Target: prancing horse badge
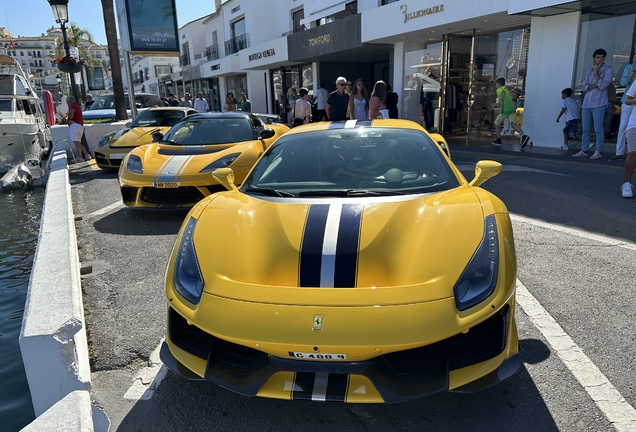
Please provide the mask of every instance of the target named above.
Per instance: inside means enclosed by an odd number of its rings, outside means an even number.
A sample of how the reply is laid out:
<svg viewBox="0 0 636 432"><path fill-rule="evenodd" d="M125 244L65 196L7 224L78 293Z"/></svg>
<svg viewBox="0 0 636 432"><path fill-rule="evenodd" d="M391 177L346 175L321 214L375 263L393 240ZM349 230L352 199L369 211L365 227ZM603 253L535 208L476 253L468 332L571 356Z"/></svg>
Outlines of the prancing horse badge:
<svg viewBox="0 0 636 432"><path fill-rule="evenodd" d="M323 320L323 316L321 315L315 315L313 321L313 330L321 330L322 328Z"/></svg>

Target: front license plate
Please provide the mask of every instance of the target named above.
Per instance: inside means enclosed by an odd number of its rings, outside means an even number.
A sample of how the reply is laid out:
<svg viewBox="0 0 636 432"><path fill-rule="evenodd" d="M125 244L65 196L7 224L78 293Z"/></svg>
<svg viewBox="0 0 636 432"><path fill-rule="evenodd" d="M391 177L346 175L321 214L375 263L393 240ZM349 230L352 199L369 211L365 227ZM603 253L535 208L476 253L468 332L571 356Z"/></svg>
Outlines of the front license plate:
<svg viewBox="0 0 636 432"><path fill-rule="evenodd" d="M159 182L155 183L155 185L156 188L179 188L179 182Z"/></svg>
<svg viewBox="0 0 636 432"><path fill-rule="evenodd" d="M121 160L127 155L125 154L111 154L110 157L111 160Z"/></svg>
<svg viewBox="0 0 636 432"><path fill-rule="evenodd" d="M346 354L324 354L314 353L292 352L288 352L290 358L303 359L317 361L341 361L347 359Z"/></svg>

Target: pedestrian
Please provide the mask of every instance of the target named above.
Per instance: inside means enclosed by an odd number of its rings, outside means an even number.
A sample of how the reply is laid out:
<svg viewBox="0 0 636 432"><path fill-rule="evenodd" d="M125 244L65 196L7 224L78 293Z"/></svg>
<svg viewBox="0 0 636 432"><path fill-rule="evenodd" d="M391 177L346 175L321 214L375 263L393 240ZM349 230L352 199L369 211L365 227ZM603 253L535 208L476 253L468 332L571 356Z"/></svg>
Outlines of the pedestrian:
<svg viewBox="0 0 636 432"><path fill-rule="evenodd" d="M289 125L293 125L293 118L292 111L297 99L298 99L297 92L295 87L289 87L286 98L286 108L287 122Z"/></svg>
<svg viewBox="0 0 636 432"><path fill-rule="evenodd" d="M386 103L386 107L388 110L389 118L398 119L398 94L392 91L391 85L387 85Z"/></svg>
<svg viewBox="0 0 636 432"><path fill-rule="evenodd" d="M208 111L209 110L209 106L207 100L203 98L203 94L200 90L197 95L197 98L194 100L193 107L196 111L200 113L204 113Z"/></svg>
<svg viewBox="0 0 636 432"><path fill-rule="evenodd" d="M314 99L316 104L316 114L315 121L326 121L328 118L326 112L326 106L329 95L329 93L324 87L324 82L320 82L319 87L316 91L314 95Z"/></svg>
<svg viewBox="0 0 636 432"><path fill-rule="evenodd" d="M633 198L633 187L631 183L632 176L636 167L636 110L632 110L626 130L627 155L625 159L624 168L624 182L621 187L622 198ZM636 103L636 84L634 82L627 91L627 97L625 103L633 108Z"/></svg>
<svg viewBox="0 0 636 432"><path fill-rule="evenodd" d="M498 78L495 83L499 86L496 91L497 97L497 101L495 105L499 107L500 111L495 120L495 129L496 139L490 143L494 145L501 146L501 132L503 121L507 118L510 124L510 127L517 132L521 136L520 140L521 148L523 148L528 144L530 137L524 134L523 130L516 124L516 108L512 99L509 91L505 85L505 78Z"/></svg>
<svg viewBox="0 0 636 432"><path fill-rule="evenodd" d="M234 97L233 92L229 92L226 96L226 102L223 108L223 112L232 112L237 111L237 106L236 101Z"/></svg>
<svg viewBox="0 0 636 432"><path fill-rule="evenodd" d="M349 100L349 110L351 114L351 119L355 119L359 120L368 118L369 97L364 83L361 79L355 81Z"/></svg>
<svg viewBox="0 0 636 432"><path fill-rule="evenodd" d="M336 80L336 90L330 93L326 105L325 110L327 117L330 121L341 121L347 119L346 114L349 103L349 97L345 91L345 86L347 81L345 77L340 76Z"/></svg>
<svg viewBox="0 0 636 432"><path fill-rule="evenodd" d="M170 93L169 95L168 102L168 106L172 106L172 107L180 105L174 94Z"/></svg>
<svg viewBox="0 0 636 432"><path fill-rule="evenodd" d="M247 112L251 112L251 103L247 98L246 94L245 93L241 93L240 95L241 99L240 107L240 111Z"/></svg>
<svg viewBox="0 0 636 432"><path fill-rule="evenodd" d="M187 107L191 108L193 107L191 99L191 96L189 92L186 92L183 101L181 101L181 106L183 107Z"/></svg>
<svg viewBox="0 0 636 432"><path fill-rule="evenodd" d="M577 139L579 118L579 111L578 104L572 98L573 90L570 88L566 88L561 92L562 100L560 104L561 110L556 120L557 124L561 118L565 113L566 124L563 129L564 143L560 148L562 150L569 150L569 144L568 146L570 132L573 134L575 139Z"/></svg>
<svg viewBox="0 0 636 432"><path fill-rule="evenodd" d="M84 111L88 110L93 104L94 102L94 100L91 94L86 95L86 99L82 108L83 108L83 112Z"/></svg>
<svg viewBox="0 0 636 432"><path fill-rule="evenodd" d="M71 138L75 145L78 157L75 161L80 162L92 159L91 156L81 143L82 137L84 131L82 109L73 96L67 96L66 101L68 106L67 119L67 125L68 123Z"/></svg>
<svg viewBox="0 0 636 432"><path fill-rule="evenodd" d="M378 80L374 85L369 102L369 118L372 119L384 118L388 118L388 111L385 106L386 92L386 85L384 81Z"/></svg>
<svg viewBox="0 0 636 432"><path fill-rule="evenodd" d="M308 89L304 87L299 89L299 94L300 98L296 102L293 109L292 114L293 121L292 122L292 126L297 126L302 124L306 124L310 122L312 117L311 109L311 105L308 100Z"/></svg>
<svg viewBox="0 0 636 432"><path fill-rule="evenodd" d="M611 161L623 160L624 158L626 139L626 129L633 109L632 105L626 104L627 94L626 90L621 99L621 110L620 121L616 146L615 156L609 159ZM627 65L624 70L619 82L621 86L628 90L630 89L636 77L636 51L635 49L634 54L633 62Z"/></svg>
<svg viewBox="0 0 636 432"><path fill-rule="evenodd" d="M352 89L353 85L351 81L347 80L345 84L345 92L349 97L349 102L351 99ZM346 115L346 119L351 119L351 115L350 106L348 103L347 108Z"/></svg>
<svg viewBox="0 0 636 432"><path fill-rule="evenodd" d="M581 89L584 93L582 107L582 137L581 150L571 156L578 158L583 157L587 157L590 146L591 128L593 123L596 136L596 146L595 151L590 157L590 159L601 159L604 142L604 130L603 123L605 111L608 104L608 87L612 83L614 72L612 68L604 63L607 54L604 49L596 49L593 54L593 67L587 71L583 80Z"/></svg>

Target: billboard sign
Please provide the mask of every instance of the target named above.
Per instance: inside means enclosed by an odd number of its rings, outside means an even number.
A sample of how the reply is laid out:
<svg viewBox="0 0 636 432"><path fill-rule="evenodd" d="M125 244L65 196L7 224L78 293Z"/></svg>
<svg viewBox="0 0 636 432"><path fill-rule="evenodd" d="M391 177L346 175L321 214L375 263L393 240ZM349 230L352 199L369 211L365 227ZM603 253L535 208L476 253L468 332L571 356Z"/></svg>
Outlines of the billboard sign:
<svg viewBox="0 0 636 432"><path fill-rule="evenodd" d="M120 42L123 50L136 54L154 53L161 54L179 54L178 35L178 30L175 0L116 0L117 15L120 32Z"/></svg>

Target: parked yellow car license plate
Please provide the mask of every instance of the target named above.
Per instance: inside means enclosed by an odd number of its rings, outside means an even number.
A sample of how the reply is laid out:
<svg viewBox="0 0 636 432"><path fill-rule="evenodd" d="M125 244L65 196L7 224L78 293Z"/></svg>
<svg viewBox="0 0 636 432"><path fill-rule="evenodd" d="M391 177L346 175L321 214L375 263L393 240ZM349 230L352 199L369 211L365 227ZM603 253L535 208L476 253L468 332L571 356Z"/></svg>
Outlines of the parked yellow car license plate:
<svg viewBox="0 0 636 432"><path fill-rule="evenodd" d="M155 185L156 188L179 188L179 182L159 182L155 183Z"/></svg>

